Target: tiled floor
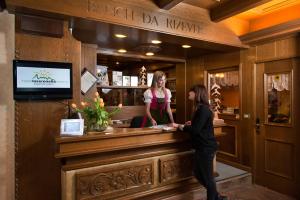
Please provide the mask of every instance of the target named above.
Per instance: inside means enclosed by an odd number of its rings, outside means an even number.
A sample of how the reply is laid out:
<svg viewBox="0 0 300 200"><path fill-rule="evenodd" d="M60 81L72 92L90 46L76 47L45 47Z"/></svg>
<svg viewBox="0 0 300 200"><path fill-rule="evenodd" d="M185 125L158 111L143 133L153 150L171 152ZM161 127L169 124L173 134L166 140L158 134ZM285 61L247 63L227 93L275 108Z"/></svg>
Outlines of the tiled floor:
<svg viewBox="0 0 300 200"><path fill-rule="evenodd" d="M251 179L251 175L247 172L230 166L222 163L217 162L217 171L220 175L216 178L218 190L222 195L226 195L229 200L295 200L295 199L284 195L261 186L253 185ZM165 200L206 200L206 192L203 187L198 190L175 196L164 199Z"/></svg>
<svg viewBox="0 0 300 200"><path fill-rule="evenodd" d="M295 200L295 199L276 192L261 186L255 185L248 185L250 186L245 186L237 187L226 192L221 192L228 197L229 200ZM206 198L202 199L204 200Z"/></svg>
<svg viewBox="0 0 300 200"><path fill-rule="evenodd" d="M217 166L217 171L219 174L219 176L215 178L217 182L223 180L234 177L242 175L249 173L247 172L239 169L222 163L218 162L217 163L216 168Z"/></svg>

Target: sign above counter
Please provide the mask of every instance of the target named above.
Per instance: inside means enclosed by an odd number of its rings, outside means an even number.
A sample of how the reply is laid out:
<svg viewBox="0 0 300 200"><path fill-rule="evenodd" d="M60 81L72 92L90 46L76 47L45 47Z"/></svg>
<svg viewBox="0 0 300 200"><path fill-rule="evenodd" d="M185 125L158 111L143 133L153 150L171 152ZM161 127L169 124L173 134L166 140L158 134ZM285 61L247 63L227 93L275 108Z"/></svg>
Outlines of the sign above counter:
<svg viewBox="0 0 300 200"><path fill-rule="evenodd" d="M207 10L199 8L186 4L180 4L171 10L169 11L159 9L152 1L126 1L126 2L119 0L100 0L102 1L92 0L83 1L81 0L63 0L54 2L49 0L40 1L28 0L7 0L7 5L9 10L18 12L18 8L25 8L30 9L30 12L45 15L50 15L49 13L59 14L62 16L76 17L120 25L147 30L190 38L210 42L237 47L244 47L238 37L223 25L219 23L215 23L211 21Z"/></svg>

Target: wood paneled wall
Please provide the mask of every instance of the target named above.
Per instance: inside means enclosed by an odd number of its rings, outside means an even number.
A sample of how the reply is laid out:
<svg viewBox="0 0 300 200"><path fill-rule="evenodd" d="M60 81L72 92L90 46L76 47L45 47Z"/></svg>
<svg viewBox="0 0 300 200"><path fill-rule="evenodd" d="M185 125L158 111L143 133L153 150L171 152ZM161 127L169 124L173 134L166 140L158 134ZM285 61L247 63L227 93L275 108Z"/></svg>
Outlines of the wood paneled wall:
<svg viewBox="0 0 300 200"><path fill-rule="evenodd" d="M179 123L184 123L186 120L185 115L186 117L186 104L185 106L186 98L186 63L180 63L176 64L176 122Z"/></svg>
<svg viewBox="0 0 300 200"><path fill-rule="evenodd" d="M60 199L61 192L60 175L60 161L54 158L55 148L55 143L54 139L59 133L60 119L67 116L67 101L24 101L22 102L16 102L15 126L16 148L16 199L21 200L40 200L42 199L47 200ZM75 40L68 30L66 22L64 25L64 38L54 38L42 36L23 34L25 33L16 33L16 50L15 55L17 59L53 61L68 62L72 62L73 66L73 98L76 103L80 98L80 84L81 42Z"/></svg>
<svg viewBox="0 0 300 200"><path fill-rule="evenodd" d="M253 167L254 157L253 153L254 151L254 139L253 134L254 114L254 74L254 69L255 55L256 51L252 48L245 50L240 51L240 58L241 62L240 67L240 71L241 75L240 84L242 93L241 98L240 112L241 122L241 163L247 166ZM244 117L245 114L248 114L249 118Z"/></svg>
<svg viewBox="0 0 300 200"><path fill-rule="evenodd" d="M235 66L239 66L240 72L241 101L240 112L240 118L239 122L240 128L239 134L237 137L239 158L239 162L242 166L251 167L254 175L255 175L255 129L255 112L254 112L256 104L254 97L255 93L255 66L257 63L261 63L284 59L294 58L300 56L300 38L295 36L289 36L291 37L282 38L270 41L261 42L258 44L252 44L250 48L236 52L221 54L208 55L201 58L187 60L186 73L187 80L186 81L186 88L188 89L191 85L199 83L204 83L206 80L204 76L206 74L205 71L210 70L224 69ZM295 101L299 101L299 88L297 84L295 91ZM186 105L187 108L186 117L190 117L190 105L188 101ZM299 118L299 109L295 108L294 111L295 118ZM294 76L298 76L299 70L297 67L294 71ZM298 145L295 150L297 156L300 152L300 148ZM298 172L295 184L299 184L300 181ZM296 160L296 169L300 168L300 163ZM295 140L299 143L300 139L299 135ZM299 124L295 125L299 127Z"/></svg>
<svg viewBox="0 0 300 200"><path fill-rule="evenodd" d="M12 61L14 57L15 33L14 23L15 18L14 15L9 14L5 11L0 13L0 92L1 90L0 99L0 125L1 129L0 136L0 190L0 199L7 200L14 199L14 105L13 96L12 65Z"/></svg>
<svg viewBox="0 0 300 200"><path fill-rule="evenodd" d="M243 162L248 162L248 158L253 168L255 165L255 154L263 154L266 152L255 152L256 133L254 128L255 120L255 114L256 102L254 101L256 88L255 83L255 65L263 66L274 61L286 59L292 59L297 58L294 63L299 63L293 66L293 70L295 82L299 84L294 84L293 93L294 102L299 102L299 95L300 91L299 88L300 83L299 72L300 40L299 36L292 36L271 41L267 41L264 43L252 44L251 48L247 50L241 51L241 60L243 73L242 80L244 82L243 87L243 105L242 107L243 113L251 113L251 118L245 121L242 128L248 132L243 141L243 147L250 150L244 158ZM293 113L295 121L295 126L294 130L299 130L300 126L297 122L300 116L299 105L296 103L294 106ZM295 156L300 154L300 134L295 134L296 136L291 143L295 143ZM295 170L296 172L294 181L297 189L300 184L300 174L299 170ZM299 159L295 159L295 169L300 169L300 163ZM280 185L282 191L285 187L284 183L277 182L276 185ZM254 181L256 177L255 169L253 169ZM249 84L245 84L245 82L249 82ZM268 185L269 183L264 183Z"/></svg>
<svg viewBox="0 0 300 200"><path fill-rule="evenodd" d="M185 95L186 99L185 105L186 103L186 120L191 120L192 112L193 106L192 108L192 103L187 99L188 95L188 92L191 87L196 84L204 84L204 62L203 58L194 58L196 59L191 59L187 60L186 65L186 91Z"/></svg>
<svg viewBox="0 0 300 200"><path fill-rule="evenodd" d="M91 44L82 44L81 47L81 72L85 68L95 75L96 75L97 56L97 45ZM84 95L83 94L81 100L82 100L87 97L90 98L94 97L94 93L97 91L96 84Z"/></svg>
<svg viewBox="0 0 300 200"><path fill-rule="evenodd" d="M204 57L205 71L222 69L226 70L226 68L237 67L239 68L240 78L239 77L240 97L240 119L238 120L231 121L230 124L235 127L237 131L235 137L237 152L236 158L226 157L228 156L223 156L222 159L235 162L244 166L250 167L251 165L249 158L251 154L252 143L253 144L249 138L251 134L248 130L246 126L248 120L243 118L243 108L248 106L247 102L243 100L250 97L243 93L248 90L251 92L252 81L244 81L246 77L246 80L253 77L249 73L249 71L243 71L245 70L241 63L240 57L241 51L236 51L238 52L234 52L222 54L208 55Z"/></svg>
<svg viewBox="0 0 300 200"><path fill-rule="evenodd" d="M299 46L300 41L299 37L290 37L286 38L280 39L252 45L249 49L243 50L240 53L240 57L241 63L240 68L242 73L241 76L242 77L241 82L243 94L242 95L241 115L242 119L242 130L243 134L242 139L242 163L246 165L253 166L254 158L254 140L255 140L254 136L255 112L254 114L255 103L254 96L255 88L254 65L258 63L277 60L291 58L296 57L300 55ZM243 114L250 114L250 118L243 118Z"/></svg>
<svg viewBox="0 0 300 200"><path fill-rule="evenodd" d="M294 69L293 74L294 72L294 77L298 77L298 79L296 79L295 84L298 89L295 91L294 96L294 105L294 118L299 120L300 118L300 103L299 105L300 99L300 88L299 90L300 82L300 59L298 58L295 62L298 67ZM295 155L297 155L297 157L300 153L300 137L299 133L300 127L300 123L296 123L295 126L296 133L298 137L296 139L295 137L296 150ZM298 159L297 159L295 164L296 164L295 168L296 174L295 173L296 181L296 188L300 188L300 160ZM300 53L300 45L298 45L297 50L298 53ZM300 193L298 189L298 199L300 199Z"/></svg>
<svg viewBox="0 0 300 200"><path fill-rule="evenodd" d="M195 84L207 84L206 82L207 80L205 76L207 71L212 70L216 70L229 68L239 66L241 81L240 79L241 93L241 98L240 102L241 112L240 110L241 116L243 112L252 113L252 99L248 96L252 97L252 85L253 83L252 78L253 68L249 59L246 64L242 65L241 60L245 53L239 51L229 53L215 54L207 55L201 58L187 60L187 81L186 85L187 89ZM238 142L237 146L238 154L238 160L240 164L247 166L251 166L251 159L253 148L253 139L251 129L249 129L251 124L249 119L245 119L241 117L238 123L240 132L237 136L236 141ZM190 102L187 102L187 117L188 119L192 112L192 107ZM251 50L243 50L252 52Z"/></svg>

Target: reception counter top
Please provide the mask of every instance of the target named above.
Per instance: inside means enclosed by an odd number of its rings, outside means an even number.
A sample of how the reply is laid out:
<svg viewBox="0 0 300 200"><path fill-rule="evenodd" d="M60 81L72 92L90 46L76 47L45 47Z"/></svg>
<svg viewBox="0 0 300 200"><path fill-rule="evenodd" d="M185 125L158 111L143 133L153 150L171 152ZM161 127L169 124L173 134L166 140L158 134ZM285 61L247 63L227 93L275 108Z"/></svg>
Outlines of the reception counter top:
<svg viewBox="0 0 300 200"><path fill-rule="evenodd" d="M55 157L60 158L69 157L94 153L107 152L118 150L126 150L134 148L134 149L143 147L166 144L171 143L184 141L188 139L188 135L182 132L178 132L174 129L169 131L163 131L162 129L148 128L114 128L113 130L108 132L90 133L86 135L78 137L68 137L68 136L56 138L56 142L58 146L58 151Z"/></svg>
<svg viewBox="0 0 300 200"><path fill-rule="evenodd" d="M111 131L97 134L93 133L79 137L60 137L56 138L57 149L56 158L61 159L62 167L62 199L74 199L78 200L85 199L151 199L161 196L168 195L179 189L186 188L192 189L200 186L192 178L192 158L193 152L190 145L188 133L175 130L163 131L162 129L148 128L115 128ZM218 129L221 127L215 127L216 136L224 133Z"/></svg>

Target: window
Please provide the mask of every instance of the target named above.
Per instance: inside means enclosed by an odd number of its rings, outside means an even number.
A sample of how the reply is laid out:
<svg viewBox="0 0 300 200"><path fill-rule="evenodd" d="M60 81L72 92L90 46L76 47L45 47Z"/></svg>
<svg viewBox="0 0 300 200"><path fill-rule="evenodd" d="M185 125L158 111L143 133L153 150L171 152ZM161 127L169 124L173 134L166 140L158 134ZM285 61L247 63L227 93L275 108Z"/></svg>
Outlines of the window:
<svg viewBox="0 0 300 200"><path fill-rule="evenodd" d="M239 82L239 72L237 68L235 68L230 71L218 71L214 72L214 71L208 73L208 89L210 101L210 103L214 111L218 113L227 114L239 114L240 99Z"/></svg>
<svg viewBox="0 0 300 200"><path fill-rule="evenodd" d="M266 108L267 106L267 122L269 123L284 124L291 124L291 74L289 73L280 73L276 74L266 74L265 76L267 99L266 104L267 102Z"/></svg>

